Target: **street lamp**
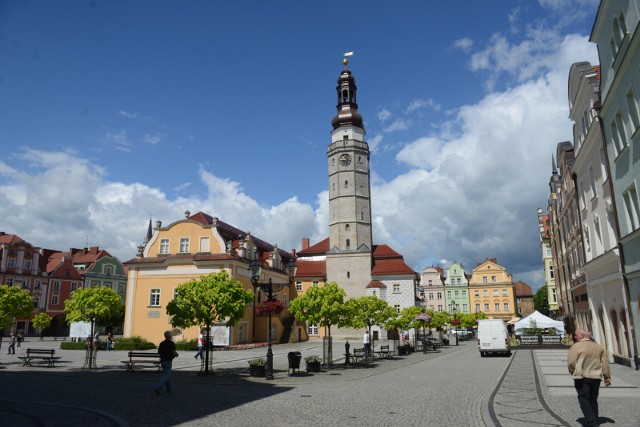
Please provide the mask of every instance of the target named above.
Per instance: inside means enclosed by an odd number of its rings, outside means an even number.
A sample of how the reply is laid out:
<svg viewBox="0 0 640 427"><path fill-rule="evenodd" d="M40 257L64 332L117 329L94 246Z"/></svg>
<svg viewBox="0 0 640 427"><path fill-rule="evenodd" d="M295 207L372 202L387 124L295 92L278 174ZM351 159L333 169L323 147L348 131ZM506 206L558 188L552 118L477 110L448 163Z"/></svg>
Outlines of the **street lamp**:
<svg viewBox="0 0 640 427"><path fill-rule="evenodd" d="M456 317L457 310L455 301L451 300L451 306L452 306L451 310L453 314L453 321L454 329L456 340L456 346L460 345L459 344L458 329L458 323Z"/></svg>
<svg viewBox="0 0 640 427"><path fill-rule="evenodd" d="M261 275L262 269L260 262L255 258L249 265L249 269L251 272L251 279L254 289L258 288L267 293L267 301L274 301L273 296L274 292L278 292L284 288L289 286L290 282L284 283L272 283L272 279L270 277L267 283L259 283L258 281ZM271 333L272 323L272 314L269 310L268 317L268 349L266 359L266 380L273 380L273 364L272 341ZM295 261L292 258L285 267L289 278L291 281L294 276L296 265Z"/></svg>

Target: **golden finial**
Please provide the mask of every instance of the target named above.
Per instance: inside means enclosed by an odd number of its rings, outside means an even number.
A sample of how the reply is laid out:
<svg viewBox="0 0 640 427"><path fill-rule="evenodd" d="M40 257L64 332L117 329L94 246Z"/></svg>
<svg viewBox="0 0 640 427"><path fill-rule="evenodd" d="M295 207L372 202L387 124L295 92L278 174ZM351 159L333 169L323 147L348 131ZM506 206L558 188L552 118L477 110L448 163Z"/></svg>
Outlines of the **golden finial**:
<svg viewBox="0 0 640 427"><path fill-rule="evenodd" d="M344 53L343 58L343 63L345 66L346 67L348 63L348 61L347 57L349 56L353 56L354 52L352 51L350 52L348 52Z"/></svg>

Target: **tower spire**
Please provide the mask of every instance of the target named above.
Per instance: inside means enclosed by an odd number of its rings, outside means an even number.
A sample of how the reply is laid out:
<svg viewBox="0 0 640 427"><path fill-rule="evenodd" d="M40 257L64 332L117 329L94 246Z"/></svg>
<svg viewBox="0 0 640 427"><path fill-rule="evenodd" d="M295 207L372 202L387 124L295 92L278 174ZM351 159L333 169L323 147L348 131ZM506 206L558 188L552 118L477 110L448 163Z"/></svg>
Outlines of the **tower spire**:
<svg viewBox="0 0 640 427"><path fill-rule="evenodd" d="M334 130L341 126L346 125L355 126L363 128L362 117L358 112L358 106L356 100L356 95L357 89L354 78L348 68L348 56L352 56L354 52L346 52L343 59L344 68L337 81L338 84L336 88L338 99L337 108L338 112L331 122Z"/></svg>

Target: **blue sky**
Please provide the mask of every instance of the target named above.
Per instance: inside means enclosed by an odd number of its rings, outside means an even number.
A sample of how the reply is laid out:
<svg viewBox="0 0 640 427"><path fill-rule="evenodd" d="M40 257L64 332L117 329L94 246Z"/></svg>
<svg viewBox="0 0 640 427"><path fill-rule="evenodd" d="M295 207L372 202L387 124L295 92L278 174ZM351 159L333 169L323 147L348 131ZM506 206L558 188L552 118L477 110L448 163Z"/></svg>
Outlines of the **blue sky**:
<svg viewBox="0 0 640 427"><path fill-rule="evenodd" d="M435 2L165 1L0 1L0 230L19 235L36 246L60 249L98 245L124 260L132 258L144 235L150 215L166 224L182 218L185 210L206 212L287 249L300 248L302 237L310 237L313 243L327 236L327 174L326 153L336 102L335 88L344 52L355 51L349 65L358 85L358 101L371 150L374 242L390 244L417 270L434 263L462 261L468 271L486 257L494 257L515 276L536 288L543 282L537 230L536 207L546 207L552 155L558 142L571 139L571 123L568 119L567 81L570 64L580 61L598 62L596 46L587 41L599 6L596 0L540 0Z"/></svg>

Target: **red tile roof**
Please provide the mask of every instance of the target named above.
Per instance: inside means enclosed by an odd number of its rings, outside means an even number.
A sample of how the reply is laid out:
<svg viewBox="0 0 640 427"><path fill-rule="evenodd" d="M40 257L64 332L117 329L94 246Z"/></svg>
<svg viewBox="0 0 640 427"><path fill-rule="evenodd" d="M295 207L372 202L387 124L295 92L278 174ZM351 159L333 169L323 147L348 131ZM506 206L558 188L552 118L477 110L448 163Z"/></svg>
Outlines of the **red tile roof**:
<svg viewBox="0 0 640 427"><path fill-rule="evenodd" d="M520 281L516 281L514 284L515 288L515 295L518 297L531 297L533 296L533 292L531 287L525 283Z"/></svg>
<svg viewBox="0 0 640 427"><path fill-rule="evenodd" d="M298 252L298 256L301 257L320 255L324 255L329 249L329 238L326 238L318 243Z"/></svg>
<svg viewBox="0 0 640 427"><path fill-rule="evenodd" d="M297 267L296 272L296 277L326 277L326 261L309 261L302 259L298 259L296 263Z"/></svg>
<svg viewBox="0 0 640 427"><path fill-rule="evenodd" d="M23 239L18 236L14 234L9 234L4 233L0 234L0 244L4 243L9 244L26 243Z"/></svg>
<svg viewBox="0 0 640 427"><path fill-rule="evenodd" d="M377 280L373 280L365 287L368 288L373 288L386 289L387 287L385 284Z"/></svg>

